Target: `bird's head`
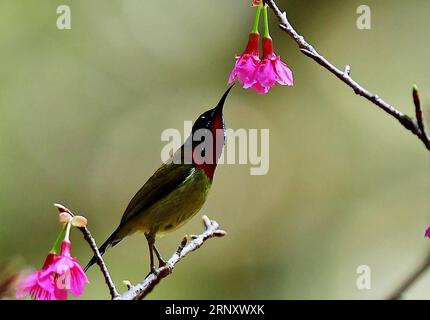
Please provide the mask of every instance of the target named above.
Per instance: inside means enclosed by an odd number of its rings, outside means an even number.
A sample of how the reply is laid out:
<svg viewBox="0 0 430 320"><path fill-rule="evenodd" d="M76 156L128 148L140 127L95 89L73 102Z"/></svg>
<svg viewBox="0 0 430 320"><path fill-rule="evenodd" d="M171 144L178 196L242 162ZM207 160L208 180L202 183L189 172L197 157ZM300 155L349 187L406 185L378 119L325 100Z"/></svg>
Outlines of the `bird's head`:
<svg viewBox="0 0 430 320"><path fill-rule="evenodd" d="M192 130L192 161L195 166L204 170L207 176L212 179L218 160L221 155L225 140L225 128L223 112L224 103L233 85L226 90L216 107L209 110L200 115L194 123Z"/></svg>

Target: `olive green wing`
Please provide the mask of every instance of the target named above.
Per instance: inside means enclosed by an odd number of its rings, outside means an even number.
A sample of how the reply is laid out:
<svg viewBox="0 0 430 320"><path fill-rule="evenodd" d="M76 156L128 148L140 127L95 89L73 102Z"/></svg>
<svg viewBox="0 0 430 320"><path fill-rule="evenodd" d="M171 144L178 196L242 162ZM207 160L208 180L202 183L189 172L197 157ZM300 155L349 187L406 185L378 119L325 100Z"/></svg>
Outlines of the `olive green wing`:
<svg viewBox="0 0 430 320"><path fill-rule="evenodd" d="M164 164L156 171L136 194L132 199L126 209L121 220L121 224L126 223L136 215L142 212L158 201L166 196L174 190L186 180L196 170L192 164L181 164L167 163L169 164Z"/></svg>

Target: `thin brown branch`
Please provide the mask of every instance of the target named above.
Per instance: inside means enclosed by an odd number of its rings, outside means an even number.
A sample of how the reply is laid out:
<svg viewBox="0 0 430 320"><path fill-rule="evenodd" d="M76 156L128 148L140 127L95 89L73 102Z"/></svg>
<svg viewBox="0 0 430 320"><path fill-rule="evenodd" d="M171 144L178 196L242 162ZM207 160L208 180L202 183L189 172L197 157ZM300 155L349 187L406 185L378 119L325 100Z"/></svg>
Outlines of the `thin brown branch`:
<svg viewBox="0 0 430 320"><path fill-rule="evenodd" d="M215 237L221 237L227 234L226 232L220 229L218 223L210 219L206 216L203 216L203 220L206 230L201 234L197 236L193 236L191 241L187 244L187 237L184 237L178 249L167 262L166 265L155 270L155 272L149 274L143 281L138 284L133 286L127 281L128 291L122 294L117 300L141 300L164 278L171 274L176 264L180 261L188 254L200 248L206 240Z"/></svg>
<svg viewBox="0 0 430 320"><path fill-rule="evenodd" d="M416 119L413 119L368 90L351 78L351 69L349 65L345 66L344 70L341 70L328 61L325 57L318 53L316 49L306 41L304 37L298 33L290 23L285 12L281 11L274 0L263 0L273 11L277 17L280 23L280 28L290 36L296 43L303 54L312 59L347 85L358 95L366 99L399 121L401 125L419 138L426 148L430 151L430 139L426 132L418 89L414 85L413 92L413 99L415 107L415 111ZM430 253L422 264L389 296L389 299L399 299L405 291L426 271L430 268Z"/></svg>
<svg viewBox="0 0 430 320"><path fill-rule="evenodd" d="M419 138L428 150L430 150L430 140L425 132L424 127L420 128L419 121L415 121L376 95L366 89L350 77L350 68L349 66L343 71L338 68L328 61L325 57L318 53L316 49L306 41L304 37L297 32L290 23L285 12L282 12L277 5L274 0L263 0L275 13L280 23L280 28L288 34L297 44L302 53L312 59L339 79L354 90L356 94L368 100L381 109L396 119L408 130Z"/></svg>
<svg viewBox="0 0 430 320"><path fill-rule="evenodd" d="M430 253L429 253L423 262L400 284L398 288L397 288L386 298L389 300L396 300L401 299L403 295L407 290L413 286L413 285L422 275L424 273L429 269L430 265Z"/></svg>
<svg viewBox="0 0 430 320"><path fill-rule="evenodd" d="M120 296L111 277L107 267L98 249L97 245L88 228L86 227L80 227L78 228L82 233L85 239L89 245L93 253L96 258L97 263L99 266L109 290L112 299L115 299ZM65 212L69 214L73 217L74 216L73 212L64 206L60 204L55 204L59 212Z"/></svg>
<svg viewBox="0 0 430 320"><path fill-rule="evenodd" d="M429 138L426 132L424 123L423 114L420 97L418 89L416 85L414 85L413 88L413 94L412 94L415 107L415 109L417 124L425 139L424 143L429 145L430 141Z"/></svg>

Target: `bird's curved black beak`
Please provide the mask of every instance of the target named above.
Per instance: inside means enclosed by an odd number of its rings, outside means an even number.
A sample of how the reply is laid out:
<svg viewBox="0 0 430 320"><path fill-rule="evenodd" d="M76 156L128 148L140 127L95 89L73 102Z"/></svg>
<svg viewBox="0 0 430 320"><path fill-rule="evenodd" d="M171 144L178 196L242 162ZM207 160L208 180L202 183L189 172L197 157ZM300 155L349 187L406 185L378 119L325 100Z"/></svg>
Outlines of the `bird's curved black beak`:
<svg viewBox="0 0 430 320"><path fill-rule="evenodd" d="M224 104L229 93L234 86L236 84L232 84L226 91L221 98L218 104L214 109L218 112L222 112L223 110Z"/></svg>
<svg viewBox="0 0 430 320"><path fill-rule="evenodd" d="M234 85L231 85L226 91L221 98L217 106L207 111L200 115L196 121L194 122L192 131L193 133L200 129L206 129L211 130L224 128L224 123L223 110L224 104L228 95L230 91Z"/></svg>

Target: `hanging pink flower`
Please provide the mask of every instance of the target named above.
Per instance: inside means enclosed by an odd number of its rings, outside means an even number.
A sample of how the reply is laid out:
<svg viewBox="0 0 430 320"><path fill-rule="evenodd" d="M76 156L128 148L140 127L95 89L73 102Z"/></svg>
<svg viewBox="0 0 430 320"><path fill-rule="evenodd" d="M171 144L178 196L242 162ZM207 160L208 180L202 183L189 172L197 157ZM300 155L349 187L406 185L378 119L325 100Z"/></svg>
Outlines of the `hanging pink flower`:
<svg viewBox="0 0 430 320"><path fill-rule="evenodd" d="M285 63L281 60L280 56L278 56L274 53L273 46L273 40L269 37L264 37L263 40L263 58L260 63L255 76L255 81L256 81L252 87L254 90L261 94L265 94L277 83L283 85L292 86L294 82L292 72Z"/></svg>
<svg viewBox="0 0 430 320"><path fill-rule="evenodd" d="M57 287L65 290L69 290L74 296L78 296L82 294L85 286L89 282L87 277L83 269L79 264L76 258L71 257L71 244L69 240L64 240L61 244L60 254L57 258L54 265L54 269L56 273L55 279Z"/></svg>
<svg viewBox="0 0 430 320"><path fill-rule="evenodd" d="M17 298L23 298L29 296L36 300L63 300L67 298L67 292L56 287L54 279L54 267L55 261L57 257L54 253L49 253L41 269L37 271L32 273L23 279L18 285L16 295Z"/></svg>
<svg viewBox="0 0 430 320"><path fill-rule="evenodd" d="M430 238L430 226L426 229L425 233L425 237L426 237Z"/></svg>
<svg viewBox="0 0 430 320"><path fill-rule="evenodd" d="M259 53L259 33L250 33L248 43L246 48L243 54L236 57L236 61L235 66L232 71L229 77L228 83L231 84L237 78L244 88L248 88L252 87L255 83L255 79L256 71L258 67L260 62Z"/></svg>
<svg viewBox="0 0 430 320"><path fill-rule="evenodd" d="M56 205L60 212L59 219L64 225L57 238L41 269L27 276L17 285L16 298L22 298L29 296L37 300L67 300L68 290L75 296L81 295L88 280L82 268L77 261L77 259L71 256L71 244L69 239L71 226L79 227L83 227L87 224L87 220L81 216L73 216L68 209L60 205Z"/></svg>
<svg viewBox="0 0 430 320"><path fill-rule="evenodd" d="M270 36L269 29L268 6L260 0L253 0L252 4L256 7L256 11L253 28L249 38L248 44L246 49L242 55L236 57L236 63L234 68L230 75L228 82L230 84L237 78L245 89L250 88L254 89L258 94L265 94L276 84L291 86L294 84L293 76L292 72L279 56L274 53L273 46L273 42ZM264 24L263 49L263 57L260 61L259 54L259 50L258 46L259 36L258 29L261 10L263 10Z"/></svg>

